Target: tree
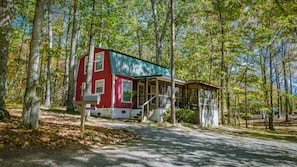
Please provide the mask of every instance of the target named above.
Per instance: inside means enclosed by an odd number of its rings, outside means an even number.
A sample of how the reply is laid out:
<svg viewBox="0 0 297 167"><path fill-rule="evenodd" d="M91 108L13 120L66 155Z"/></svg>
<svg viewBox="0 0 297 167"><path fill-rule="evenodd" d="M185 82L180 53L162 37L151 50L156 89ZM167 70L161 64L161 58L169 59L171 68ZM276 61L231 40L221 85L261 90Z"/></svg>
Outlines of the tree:
<svg viewBox="0 0 297 167"><path fill-rule="evenodd" d="M96 2L97 1L93 0L93 6L91 19L90 30L90 34L89 51L89 56L87 64L87 70L86 83L86 87L84 91L84 94L91 94L92 92L92 78L94 59L94 55L95 41L94 37L95 39L94 18L96 15ZM90 115L90 110L87 110L87 119ZM88 107L90 107L89 103L87 106Z"/></svg>
<svg viewBox="0 0 297 167"><path fill-rule="evenodd" d="M1 0L0 3L0 23L1 21L0 28L0 56L0 106L0 120L5 120L10 119L10 115L8 111L6 109L5 99L6 93L7 73L7 65L9 54L9 43L10 39L11 19L11 14L12 0Z"/></svg>
<svg viewBox="0 0 297 167"><path fill-rule="evenodd" d="M154 22L155 40L156 58L156 63L160 65L161 63L162 49L163 45L162 43L166 33L167 27L167 25L169 21L170 10L169 9L166 15L166 18L163 25L162 30L161 32L160 29L160 19L158 14L157 3L156 5L156 0L151 0L152 13L153 15Z"/></svg>
<svg viewBox="0 0 297 167"><path fill-rule="evenodd" d="M24 99L22 116L21 123L24 127L32 129L37 129L38 127L38 120L40 105L40 100L37 94L36 90L38 85L38 80L39 74L38 69L39 65L40 51L41 31L44 17L44 0L37 0L35 10L35 14L33 22L32 37L30 48L29 62L28 63L27 80L25 94Z"/></svg>
<svg viewBox="0 0 297 167"><path fill-rule="evenodd" d="M71 51L69 59L69 79L67 97L66 106L67 104L67 111L74 112L74 107L73 102L75 90L75 75L74 77L75 69L75 61L77 45L78 21L78 0L74 0L73 3L73 24L71 40Z"/></svg>
<svg viewBox="0 0 297 167"><path fill-rule="evenodd" d="M48 3L48 32L49 46L47 58L46 71L46 95L45 104L45 108L50 108L51 104L51 61L53 45L53 40L52 23L52 18L51 3Z"/></svg>
<svg viewBox="0 0 297 167"><path fill-rule="evenodd" d="M175 75L174 76L175 71L174 58L175 40L175 33L174 16L174 0L170 0L171 20L171 108L172 124L175 125L176 123L175 103L175 79L174 81Z"/></svg>

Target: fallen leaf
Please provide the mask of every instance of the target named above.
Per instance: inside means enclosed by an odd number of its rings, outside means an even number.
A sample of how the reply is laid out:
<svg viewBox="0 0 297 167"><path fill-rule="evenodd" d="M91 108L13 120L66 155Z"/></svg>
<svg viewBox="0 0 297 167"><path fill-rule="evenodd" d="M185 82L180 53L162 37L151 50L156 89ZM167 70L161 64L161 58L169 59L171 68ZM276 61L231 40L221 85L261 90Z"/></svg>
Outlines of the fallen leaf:
<svg viewBox="0 0 297 167"><path fill-rule="evenodd" d="M42 137L39 139L43 142L50 142L50 138L48 137Z"/></svg>

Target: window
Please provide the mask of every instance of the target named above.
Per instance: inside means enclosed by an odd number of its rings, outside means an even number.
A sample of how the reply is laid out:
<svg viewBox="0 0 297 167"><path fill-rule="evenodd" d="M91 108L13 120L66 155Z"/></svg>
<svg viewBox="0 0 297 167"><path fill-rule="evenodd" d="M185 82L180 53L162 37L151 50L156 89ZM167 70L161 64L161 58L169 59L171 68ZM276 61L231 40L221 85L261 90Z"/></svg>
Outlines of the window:
<svg viewBox="0 0 297 167"><path fill-rule="evenodd" d="M132 81L126 80L122 80L122 102L131 103L132 101Z"/></svg>
<svg viewBox="0 0 297 167"><path fill-rule="evenodd" d="M100 71L102 71L104 68L104 51L100 52L99 52L95 54L95 72Z"/></svg>
<svg viewBox="0 0 297 167"><path fill-rule="evenodd" d="M95 92L99 94L104 94L104 79L100 79L102 80L96 80L96 82L95 85L96 83L95 88Z"/></svg>
<svg viewBox="0 0 297 167"><path fill-rule="evenodd" d="M84 74L87 74L87 72L88 68L87 70L88 64L88 56L85 56L84 63Z"/></svg>

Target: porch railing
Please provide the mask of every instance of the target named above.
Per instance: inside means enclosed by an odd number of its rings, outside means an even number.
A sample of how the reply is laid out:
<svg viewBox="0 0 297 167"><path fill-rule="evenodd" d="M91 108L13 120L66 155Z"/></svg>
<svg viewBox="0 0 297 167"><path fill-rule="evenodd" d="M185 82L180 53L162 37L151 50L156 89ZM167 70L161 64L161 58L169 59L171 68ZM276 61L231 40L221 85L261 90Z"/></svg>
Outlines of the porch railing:
<svg viewBox="0 0 297 167"><path fill-rule="evenodd" d="M141 120L143 123L144 119L144 107L148 104L154 99L158 96L156 95L155 95L152 97L141 106L141 111L142 111L141 116Z"/></svg>

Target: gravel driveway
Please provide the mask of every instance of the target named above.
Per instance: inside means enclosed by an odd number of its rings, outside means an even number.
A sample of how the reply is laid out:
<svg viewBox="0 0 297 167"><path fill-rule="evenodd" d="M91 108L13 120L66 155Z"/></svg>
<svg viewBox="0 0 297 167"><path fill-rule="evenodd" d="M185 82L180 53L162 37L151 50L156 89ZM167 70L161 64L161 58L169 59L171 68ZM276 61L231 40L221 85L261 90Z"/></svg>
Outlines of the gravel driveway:
<svg viewBox="0 0 297 167"><path fill-rule="evenodd" d="M24 162L16 163L16 166L87 166L93 167L106 166L137 166L141 167L170 166L255 166L297 166L297 144L283 141L263 139L257 139L245 137L241 137L224 134L202 130L195 130L175 128L167 128L155 126L126 123L107 123L110 127L132 129L139 135L143 136L143 140L135 141L131 142L127 145L109 146L99 150L77 150L70 154L49 155L40 155L38 159Z"/></svg>

